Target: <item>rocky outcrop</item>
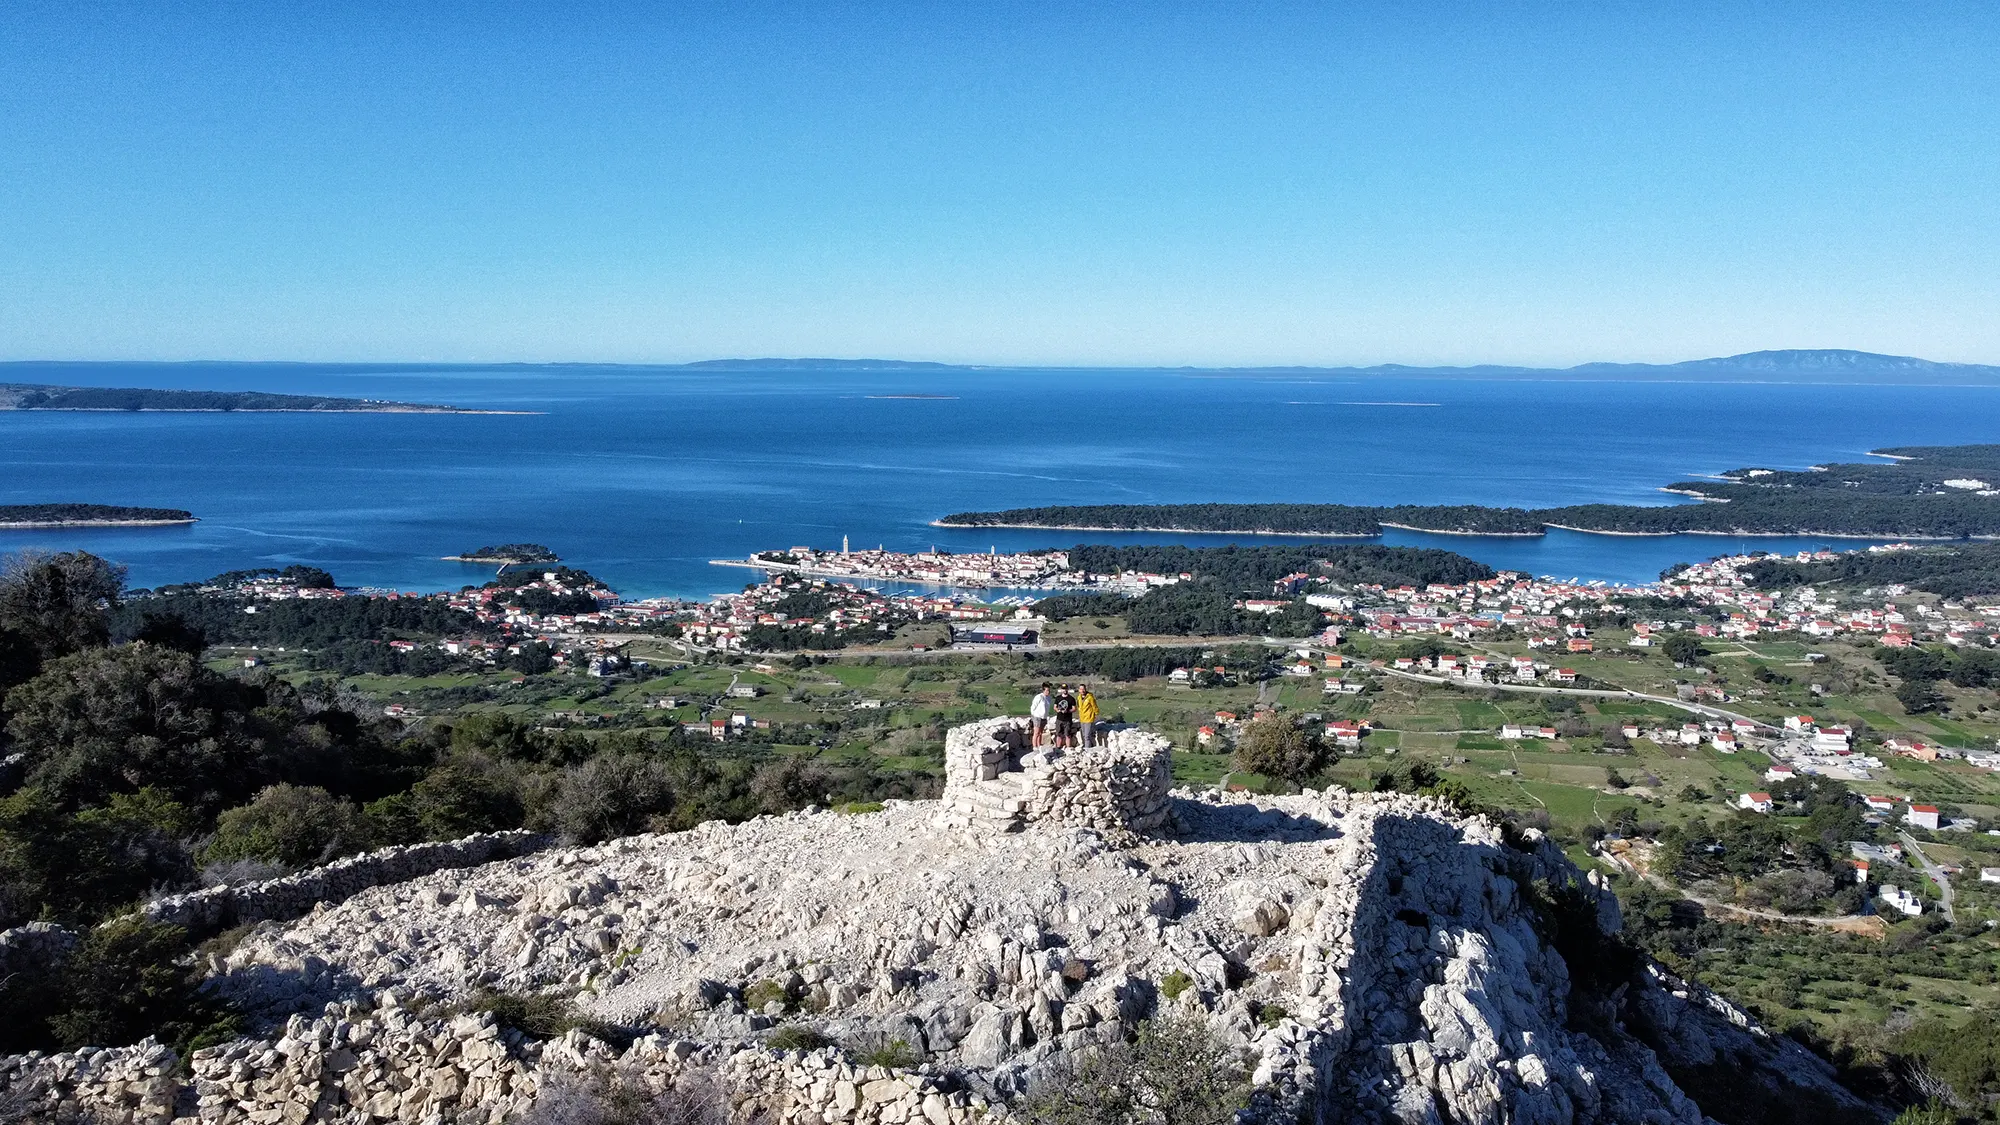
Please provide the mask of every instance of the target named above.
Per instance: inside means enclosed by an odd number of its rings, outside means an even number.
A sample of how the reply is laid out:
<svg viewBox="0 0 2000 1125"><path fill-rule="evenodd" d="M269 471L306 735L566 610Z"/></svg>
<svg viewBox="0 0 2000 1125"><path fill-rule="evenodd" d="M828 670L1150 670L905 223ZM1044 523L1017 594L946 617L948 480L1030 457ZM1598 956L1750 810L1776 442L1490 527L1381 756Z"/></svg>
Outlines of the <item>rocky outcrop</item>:
<svg viewBox="0 0 2000 1125"><path fill-rule="evenodd" d="M1845 1109L1864 1108L1816 1068L1708 994L1659 975L1606 987L1600 972L1572 974L1556 944L1617 930L1617 903L1549 843L1413 796L1332 791L1277 797L1173 793L1171 839L1045 817L1000 834L954 823L935 802L888 802L878 814L849 815L820 810L525 856L365 890L289 922L263 922L215 967L214 984L270 1030L196 1057L177 1112L207 1121L494 1121L557 1074L614 1063L669 1086L692 1067L727 1080L742 1103L777 1121L942 1125L993 1114L1064 1058L1130 1037L1141 1021L1170 1010L1204 1021L1241 1055L1256 1084L1248 1121L1703 1122L1675 1075L1733 1073ZM539 1045L475 1017L430 1015L485 990L550 994L642 1035L623 1055L577 1034ZM910 1066L864 1068L836 1051L778 1051L770 1037L834 1042L855 1058L878 1046Z"/></svg>
<svg viewBox="0 0 2000 1125"><path fill-rule="evenodd" d="M1071 824L1100 830L1155 833L1170 825L1171 810L1168 794L1172 783L1170 743L1162 737L1137 729L1104 730L1097 747L1064 749L1028 747L1026 730L1015 720L999 718L961 726L946 733L946 780L941 802L945 823L1013 831L1029 823Z"/></svg>
<svg viewBox="0 0 2000 1125"><path fill-rule="evenodd" d="M525 831L510 831L472 835L459 840L397 846L345 858L326 865L276 879L231 887L217 887L159 898L143 906L142 912L148 919L184 926L196 940L245 923L296 918L325 903L341 901L365 889L405 881L442 870L470 867L536 852L555 843L551 836Z"/></svg>

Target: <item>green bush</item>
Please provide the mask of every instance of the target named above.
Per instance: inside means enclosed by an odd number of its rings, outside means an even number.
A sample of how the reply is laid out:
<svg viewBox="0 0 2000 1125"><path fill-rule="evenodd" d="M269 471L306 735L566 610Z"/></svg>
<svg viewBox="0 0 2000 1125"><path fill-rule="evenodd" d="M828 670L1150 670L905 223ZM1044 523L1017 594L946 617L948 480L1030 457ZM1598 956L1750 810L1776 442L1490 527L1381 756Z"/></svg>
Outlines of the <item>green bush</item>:
<svg viewBox="0 0 2000 1125"><path fill-rule="evenodd" d="M788 1011L792 1006L794 1000L784 986L776 980L762 979L749 985L743 991L743 1001L746 1007L754 1012L760 1012L773 1002L783 1004Z"/></svg>
<svg viewBox="0 0 2000 1125"><path fill-rule="evenodd" d="M209 862L259 858L295 868L324 862L340 855L365 850L366 838L360 812L351 802L339 799L320 787L279 784L264 789L248 804L225 811L217 819L215 836L202 855Z"/></svg>
<svg viewBox="0 0 2000 1125"><path fill-rule="evenodd" d="M1169 1001L1177 1000L1179 996L1193 986L1193 979L1185 972L1176 968L1161 979L1159 987L1160 993Z"/></svg>
<svg viewBox="0 0 2000 1125"><path fill-rule="evenodd" d="M673 783L666 764L639 754L603 753L563 773L548 815L557 829L572 843L587 844L646 831L656 818L670 812L674 804Z"/></svg>
<svg viewBox="0 0 2000 1125"><path fill-rule="evenodd" d="M1168 1016L1141 1024L1136 1043L1118 1045L1056 1063L1017 1108L1032 1125L1228 1125L1246 1101L1245 1075L1234 1053L1214 1035L1202 1018Z"/></svg>
<svg viewBox="0 0 2000 1125"><path fill-rule="evenodd" d="M47 792L33 786L0 799L0 929L40 918L74 925L94 923L130 905L154 886L183 885L194 877L192 858L182 840L198 831L198 821L185 808L154 788L112 796L104 806L69 815Z"/></svg>
<svg viewBox="0 0 2000 1125"><path fill-rule="evenodd" d="M1288 718L1276 715L1267 715L1248 724L1239 740L1235 753L1234 769L1296 783L1312 776L1323 766L1326 754L1323 744Z"/></svg>
<svg viewBox="0 0 2000 1125"><path fill-rule="evenodd" d="M85 932L61 966L12 975L0 982L0 1009L8 1014L0 1023L0 1051L71 1049L83 1046L125 1046L152 1034L182 1052L233 1037L239 1031L236 1016L225 1004L200 990L201 974L189 965L191 949L185 929L128 915Z"/></svg>
<svg viewBox="0 0 2000 1125"><path fill-rule="evenodd" d="M568 999L546 993L534 994L482 990L459 1004L455 1010L463 1012L493 1013L496 1023L538 1040L557 1038L573 1030L580 1030L594 1038L621 1047L629 1043L631 1037L622 1028L581 1015Z"/></svg>
<svg viewBox="0 0 2000 1125"><path fill-rule="evenodd" d="M832 1040L811 1025L800 1023L787 1023L778 1028L767 1038L767 1045L774 1050L792 1051L812 1051L831 1045Z"/></svg>

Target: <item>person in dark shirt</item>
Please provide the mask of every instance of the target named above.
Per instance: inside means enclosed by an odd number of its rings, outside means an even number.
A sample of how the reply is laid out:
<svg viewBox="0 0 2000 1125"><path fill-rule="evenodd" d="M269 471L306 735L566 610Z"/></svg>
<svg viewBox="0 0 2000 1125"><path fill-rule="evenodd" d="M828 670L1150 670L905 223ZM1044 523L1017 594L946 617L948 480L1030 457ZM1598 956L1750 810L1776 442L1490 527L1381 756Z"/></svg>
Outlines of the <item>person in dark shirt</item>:
<svg viewBox="0 0 2000 1125"><path fill-rule="evenodd" d="M1060 748L1074 748L1076 735L1076 696L1069 685L1064 685L1059 688L1053 703L1055 735L1055 745Z"/></svg>

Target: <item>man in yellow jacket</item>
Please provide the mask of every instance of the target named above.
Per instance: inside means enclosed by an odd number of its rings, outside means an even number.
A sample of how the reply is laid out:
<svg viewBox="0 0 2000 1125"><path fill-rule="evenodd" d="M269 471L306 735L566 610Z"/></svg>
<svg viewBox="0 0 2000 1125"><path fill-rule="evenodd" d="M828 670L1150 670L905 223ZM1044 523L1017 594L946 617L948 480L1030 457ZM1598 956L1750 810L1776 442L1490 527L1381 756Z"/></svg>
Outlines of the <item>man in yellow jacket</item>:
<svg viewBox="0 0 2000 1125"><path fill-rule="evenodd" d="M1083 685L1077 698L1077 708L1076 715L1080 730L1082 747L1093 747L1095 743L1095 726L1099 718L1099 707L1098 702L1088 686Z"/></svg>

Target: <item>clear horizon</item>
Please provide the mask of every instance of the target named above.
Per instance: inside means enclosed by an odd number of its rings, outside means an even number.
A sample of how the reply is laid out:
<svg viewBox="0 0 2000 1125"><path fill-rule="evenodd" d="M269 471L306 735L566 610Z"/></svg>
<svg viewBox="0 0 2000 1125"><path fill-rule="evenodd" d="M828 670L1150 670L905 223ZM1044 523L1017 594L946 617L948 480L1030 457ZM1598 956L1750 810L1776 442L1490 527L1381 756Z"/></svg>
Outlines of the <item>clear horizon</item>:
<svg viewBox="0 0 2000 1125"><path fill-rule="evenodd" d="M1185 3L1053 11L1022 5L904 5L843 11L782 2L670 9L616 2L552 12L524 3L409 11L353 2L292 10L136 6L109 14L38 1L10 5L0 40L0 360L672 364L719 357L858 356L995 366L1197 367L1665 363L1771 349L1838 347L1947 362L2000 363L2000 70L2000 10L1972 2L1893 10L1857 2L1687 9L1274 4L1246 12Z"/></svg>

